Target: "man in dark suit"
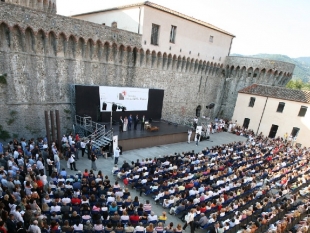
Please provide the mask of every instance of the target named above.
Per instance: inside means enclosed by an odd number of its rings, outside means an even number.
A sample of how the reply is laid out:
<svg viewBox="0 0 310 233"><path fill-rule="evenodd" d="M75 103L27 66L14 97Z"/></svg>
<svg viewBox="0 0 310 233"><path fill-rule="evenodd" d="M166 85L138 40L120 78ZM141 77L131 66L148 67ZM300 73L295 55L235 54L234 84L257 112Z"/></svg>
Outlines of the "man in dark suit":
<svg viewBox="0 0 310 233"><path fill-rule="evenodd" d="M13 214L10 214L9 217L6 222L7 230L9 232L15 232L17 231L16 227L15 218Z"/></svg>
<svg viewBox="0 0 310 233"><path fill-rule="evenodd" d="M128 118L128 130L131 130L131 127L133 119L131 113L130 116Z"/></svg>
<svg viewBox="0 0 310 233"><path fill-rule="evenodd" d="M141 130L144 130L145 120L145 116L144 114L141 120Z"/></svg>
<svg viewBox="0 0 310 233"><path fill-rule="evenodd" d="M138 115L136 115L136 118L134 120L134 130L136 130L137 129L137 125L139 121Z"/></svg>
<svg viewBox="0 0 310 233"><path fill-rule="evenodd" d="M119 123L119 132L123 132L123 126L124 120L123 122L122 116L120 116Z"/></svg>
<svg viewBox="0 0 310 233"><path fill-rule="evenodd" d="M210 227L209 233L218 233L219 225L219 224L217 221L212 227L211 225L211 229Z"/></svg>

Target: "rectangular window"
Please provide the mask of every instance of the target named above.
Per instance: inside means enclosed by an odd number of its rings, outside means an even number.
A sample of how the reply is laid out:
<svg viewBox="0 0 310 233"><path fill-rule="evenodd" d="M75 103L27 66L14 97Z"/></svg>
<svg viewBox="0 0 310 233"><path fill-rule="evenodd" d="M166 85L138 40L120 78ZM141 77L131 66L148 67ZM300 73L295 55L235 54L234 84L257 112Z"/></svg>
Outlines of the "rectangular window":
<svg viewBox="0 0 310 233"><path fill-rule="evenodd" d="M285 103L283 102L279 102L277 110L277 112L282 113L284 109L285 105Z"/></svg>
<svg viewBox="0 0 310 233"><path fill-rule="evenodd" d="M305 106L301 106L300 110L298 114L298 116L304 117L305 116L307 111L307 107Z"/></svg>
<svg viewBox="0 0 310 233"><path fill-rule="evenodd" d="M151 40L151 44L154 45L158 45L159 30L160 26L155 24L152 24Z"/></svg>
<svg viewBox="0 0 310 233"><path fill-rule="evenodd" d="M175 43L176 31L177 27L172 25L171 27L170 38L170 43Z"/></svg>
<svg viewBox="0 0 310 233"><path fill-rule="evenodd" d="M300 130L301 129L297 127L293 127L291 134L293 138L294 137L296 136L297 137Z"/></svg>
<svg viewBox="0 0 310 233"><path fill-rule="evenodd" d="M250 121L250 119L249 118L245 118L243 123L243 127L247 129L248 129Z"/></svg>
<svg viewBox="0 0 310 233"><path fill-rule="evenodd" d="M209 42L213 43L213 36L210 36L209 38Z"/></svg>
<svg viewBox="0 0 310 233"><path fill-rule="evenodd" d="M253 107L255 103L255 97L250 97L249 107Z"/></svg>

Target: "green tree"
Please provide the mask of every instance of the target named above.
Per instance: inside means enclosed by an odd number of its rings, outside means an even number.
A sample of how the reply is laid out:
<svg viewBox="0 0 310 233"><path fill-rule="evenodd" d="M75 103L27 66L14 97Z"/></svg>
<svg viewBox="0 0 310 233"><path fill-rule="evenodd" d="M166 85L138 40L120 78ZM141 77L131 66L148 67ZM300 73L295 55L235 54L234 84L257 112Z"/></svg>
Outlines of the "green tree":
<svg viewBox="0 0 310 233"><path fill-rule="evenodd" d="M291 80L287 83L286 87L292 89L305 90L310 91L310 83L303 82L301 79L296 79L298 80Z"/></svg>

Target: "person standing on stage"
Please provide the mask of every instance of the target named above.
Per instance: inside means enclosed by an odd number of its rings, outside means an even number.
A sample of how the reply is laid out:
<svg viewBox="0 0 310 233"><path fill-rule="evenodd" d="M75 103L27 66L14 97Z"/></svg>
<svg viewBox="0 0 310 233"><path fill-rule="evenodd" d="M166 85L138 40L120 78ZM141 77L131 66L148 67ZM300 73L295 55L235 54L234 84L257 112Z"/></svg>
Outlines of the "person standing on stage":
<svg viewBox="0 0 310 233"><path fill-rule="evenodd" d="M120 155L120 151L119 147L116 147L115 151L114 149L114 164L118 164L118 160Z"/></svg>
<svg viewBox="0 0 310 233"><path fill-rule="evenodd" d="M123 130L123 131L127 131L128 120L126 116L124 117Z"/></svg>
<svg viewBox="0 0 310 233"><path fill-rule="evenodd" d="M131 127L133 119L131 113L130 116L128 118L128 130L131 130Z"/></svg>
<svg viewBox="0 0 310 233"><path fill-rule="evenodd" d="M122 118L122 116L120 116L119 125L119 132L123 132L123 128L124 122Z"/></svg>
<svg viewBox="0 0 310 233"><path fill-rule="evenodd" d="M141 130L144 130L145 120L145 116L144 114L141 120Z"/></svg>
<svg viewBox="0 0 310 233"><path fill-rule="evenodd" d="M188 143L190 143L192 133L192 129L189 129L188 132Z"/></svg>
<svg viewBox="0 0 310 233"><path fill-rule="evenodd" d="M137 125L139 121L138 115L136 115L136 118L134 120L134 130L136 130L137 129Z"/></svg>

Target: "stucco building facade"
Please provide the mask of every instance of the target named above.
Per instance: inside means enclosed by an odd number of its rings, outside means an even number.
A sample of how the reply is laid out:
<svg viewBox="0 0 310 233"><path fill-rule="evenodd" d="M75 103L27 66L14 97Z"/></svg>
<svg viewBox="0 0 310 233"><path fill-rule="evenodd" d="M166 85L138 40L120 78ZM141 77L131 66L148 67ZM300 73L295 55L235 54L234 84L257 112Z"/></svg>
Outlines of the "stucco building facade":
<svg viewBox="0 0 310 233"><path fill-rule="evenodd" d="M238 124L246 128L251 129L256 133L262 132L264 135L272 138L279 137L284 137L285 134L291 135L297 139L295 143L299 143L303 146L310 146L310 142L308 136L310 133L310 91L294 90L281 87L254 84L239 91L233 116L233 121L237 120Z"/></svg>
<svg viewBox="0 0 310 233"><path fill-rule="evenodd" d="M229 55L234 35L213 25L175 11L148 1L143 3L121 6L109 9L102 10L71 16L75 18L109 26L116 22L118 28L140 34L142 36L141 47L146 50L170 54L169 53L180 55L182 57L206 60L213 62L220 63L224 61L225 57Z"/></svg>

